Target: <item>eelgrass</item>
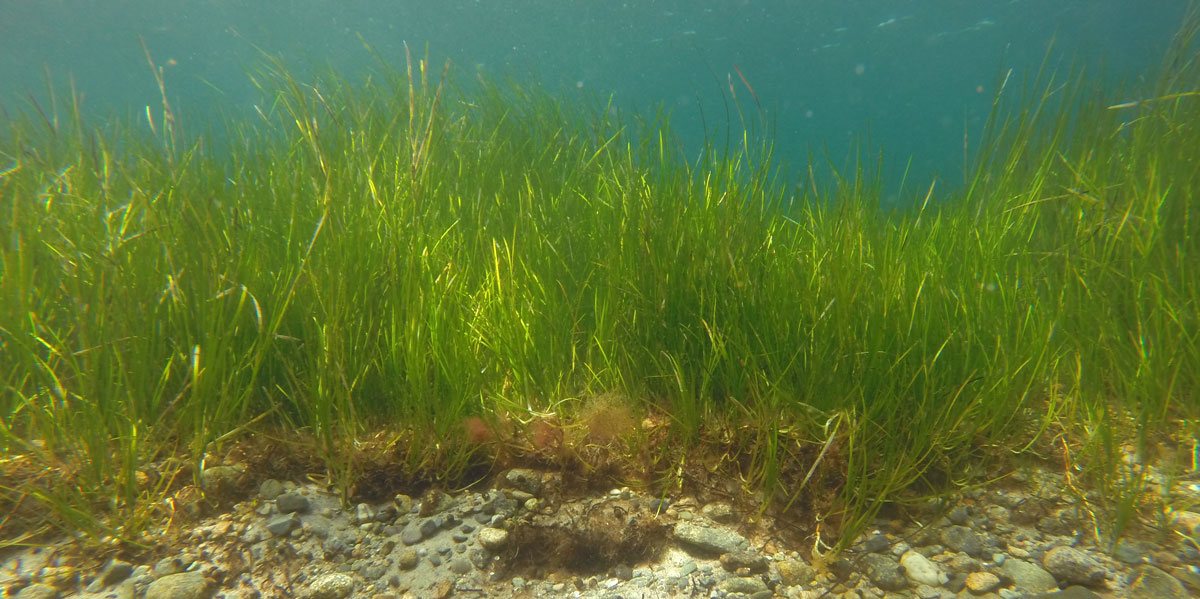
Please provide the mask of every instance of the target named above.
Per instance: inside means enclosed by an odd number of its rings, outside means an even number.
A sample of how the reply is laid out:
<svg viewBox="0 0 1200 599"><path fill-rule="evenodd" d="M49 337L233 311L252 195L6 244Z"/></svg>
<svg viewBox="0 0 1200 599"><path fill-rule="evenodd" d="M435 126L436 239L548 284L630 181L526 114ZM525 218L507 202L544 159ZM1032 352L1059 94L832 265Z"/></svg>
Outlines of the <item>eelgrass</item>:
<svg viewBox="0 0 1200 599"><path fill-rule="evenodd" d="M162 500L247 434L290 431L324 459L330 484L347 493L365 472L353 456L359 443L378 437L412 475L455 481L487 451L463 424L472 417L511 434L525 423L565 426L585 397L616 396L669 419L669 440L648 448L649 485L670 489L690 470L688 447L717 443L705 455L734 465L749 489L844 540L867 524L883 502L904 499L916 487L942 490L977 480L978 457L1053 450L1106 491L1096 534L1118 535L1143 501L1138 474L1121 461L1121 443L1150 444L1197 423L1198 332L1200 234L1194 213L1200 114L1191 20L1147 101L1119 108L1080 75L1063 82L1040 76L1023 98L1004 85L975 168L961 194L934 185L914 196L914 210L887 214L879 208L879 183L862 163L828 181L787 186L769 150L744 137L741 152L710 149L692 163L676 147L663 114L647 121L624 117L606 105L579 105L507 83L461 92L421 61L355 84L330 76L305 85L274 60L254 78L266 96L256 119L230 121L219 142L131 122L92 127L72 101L11 114L0 144L2 264L0 338L3 543L16 543L47 526L131 541L168 510Z"/></svg>

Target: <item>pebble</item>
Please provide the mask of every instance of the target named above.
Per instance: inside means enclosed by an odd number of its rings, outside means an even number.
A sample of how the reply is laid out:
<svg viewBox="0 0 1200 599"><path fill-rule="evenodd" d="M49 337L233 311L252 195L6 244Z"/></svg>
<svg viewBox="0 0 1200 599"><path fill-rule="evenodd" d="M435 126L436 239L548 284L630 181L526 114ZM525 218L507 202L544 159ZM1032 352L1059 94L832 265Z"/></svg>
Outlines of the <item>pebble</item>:
<svg viewBox="0 0 1200 599"><path fill-rule="evenodd" d="M58 595L58 591L54 588L50 586L42 584L30 584L22 589L13 596L13 599L55 599Z"/></svg>
<svg viewBox="0 0 1200 599"><path fill-rule="evenodd" d="M301 526L301 520L293 513L287 513L289 514L277 516L269 520L266 525L266 529L273 534L277 536L282 536Z"/></svg>
<svg viewBox="0 0 1200 599"><path fill-rule="evenodd" d="M965 585L968 590L977 595L989 593L997 589L1001 584L1000 578L994 574L989 572L975 572L968 575L965 581Z"/></svg>
<svg viewBox="0 0 1200 599"><path fill-rule="evenodd" d="M724 569L733 572L741 568L745 568L754 573L766 572L768 564L767 558L763 556L747 552L736 551L722 554L719 561Z"/></svg>
<svg viewBox="0 0 1200 599"><path fill-rule="evenodd" d="M481 546L491 551L498 551L504 547L507 543L509 538L509 531L502 529L489 527L481 528L478 534L478 540Z"/></svg>
<svg viewBox="0 0 1200 599"><path fill-rule="evenodd" d="M786 559L775 563L782 583L788 586L807 585L815 579L816 571L812 566L802 560L794 559ZM689 561L680 568L679 576L685 576L696 570L695 562Z"/></svg>
<svg viewBox="0 0 1200 599"><path fill-rule="evenodd" d="M872 553L862 556L861 560L865 575L879 588L888 591L898 591L906 589L910 586L909 582L902 571L900 564L892 558L885 555Z"/></svg>
<svg viewBox="0 0 1200 599"><path fill-rule="evenodd" d="M149 584L145 592L145 599L204 599L210 595L209 583L200 572L187 572L164 576Z"/></svg>
<svg viewBox="0 0 1200 599"><path fill-rule="evenodd" d="M739 551L748 548L749 543L745 538L733 531L722 529L717 529L695 522L680 522L673 528L673 538L705 552L720 554Z"/></svg>
<svg viewBox="0 0 1200 599"><path fill-rule="evenodd" d="M468 574L473 568L472 564L467 560L463 558L455 558L448 563L448 568L453 572L460 575Z"/></svg>
<svg viewBox="0 0 1200 599"><path fill-rule="evenodd" d="M418 543L424 539L423 534L420 526L414 523L411 523L405 527L401 534L401 541L406 545L410 546Z"/></svg>
<svg viewBox="0 0 1200 599"><path fill-rule="evenodd" d="M282 513L292 513L296 512L303 513L307 513L311 507L311 503L309 499L301 494L292 492L293 493L285 493L276 497L275 502L276 508Z"/></svg>
<svg viewBox="0 0 1200 599"><path fill-rule="evenodd" d="M533 470L521 468L515 468L508 471L505 476L505 479L512 487L530 494L536 496L540 495L542 488L542 479L540 474Z"/></svg>
<svg viewBox="0 0 1200 599"><path fill-rule="evenodd" d="M719 589L727 593L739 593L752 594L767 590L766 584L759 577L730 577L721 581L716 585Z"/></svg>
<svg viewBox="0 0 1200 599"><path fill-rule="evenodd" d="M1191 596L1179 580L1167 573L1153 566L1142 566L1133 572L1129 586L1127 599L1185 599Z"/></svg>
<svg viewBox="0 0 1200 599"><path fill-rule="evenodd" d="M942 532L942 542L948 547L956 551L962 552L974 557L981 556L983 549L983 545L978 535L972 529L959 525L955 525L947 528Z"/></svg>
<svg viewBox="0 0 1200 599"><path fill-rule="evenodd" d="M935 587L945 584L949 580L949 576L943 572L939 567L923 555L913 550L909 550L900 557L900 564L904 569L905 574L914 584Z"/></svg>
<svg viewBox="0 0 1200 599"><path fill-rule="evenodd" d="M277 498L285 492L285 487L282 482L274 479L267 479L260 484L259 489L259 493L264 499L273 500Z"/></svg>
<svg viewBox="0 0 1200 599"><path fill-rule="evenodd" d="M723 523L730 523L736 521L736 515L731 505L725 502L716 502L705 505L701 510L701 514L713 521Z"/></svg>
<svg viewBox="0 0 1200 599"><path fill-rule="evenodd" d="M416 551L409 549L401 553L397 561L399 567L404 570L410 570L416 567L420 559Z"/></svg>
<svg viewBox="0 0 1200 599"><path fill-rule="evenodd" d="M1012 580L1014 587L1021 591L1032 593L1037 593L1051 591L1058 587L1055 577L1044 569L1033 563L1017 559L1009 559L1000 567L1000 571Z"/></svg>
<svg viewBox="0 0 1200 599"><path fill-rule="evenodd" d="M309 596L313 599L343 599L351 594L355 585L353 578L343 573L329 573L316 577L309 586Z"/></svg>
<svg viewBox="0 0 1200 599"><path fill-rule="evenodd" d="M1103 581L1105 577L1105 571L1096 560L1082 551L1068 546L1058 546L1048 551L1043 561L1044 568L1059 580L1073 584L1092 585Z"/></svg>

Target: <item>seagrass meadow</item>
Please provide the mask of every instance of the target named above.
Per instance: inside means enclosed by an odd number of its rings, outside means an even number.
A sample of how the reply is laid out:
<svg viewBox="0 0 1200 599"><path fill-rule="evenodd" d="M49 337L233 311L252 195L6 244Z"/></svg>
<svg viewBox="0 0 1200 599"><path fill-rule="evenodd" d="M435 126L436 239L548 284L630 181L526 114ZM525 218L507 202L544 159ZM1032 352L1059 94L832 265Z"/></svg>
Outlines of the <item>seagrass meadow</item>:
<svg viewBox="0 0 1200 599"><path fill-rule="evenodd" d="M0 545L29 544L61 531L93 543L149 543L150 530L185 520L187 497L218 503L229 497L202 484L214 466L236 466L250 476L319 477L348 498L416 485L463 486L517 462L560 468L584 485L635 485L662 494L722 480L768 509L790 515L834 543L861 530L882 506L946 494L1031 465L1068 472L1089 504L1094 534L1113 539L1163 511L1126 454L1145 455L1176 475L1197 471L1200 412L1200 213L1200 77L1193 17L1180 33L1159 74L1114 92L1083 73L1001 77L991 117L967 165L937 184L901 182L897 205L884 205L874 157L786 165L772 154L770 136L733 120L698 154L681 149L663 113L645 117L511 83L456 81L452 69L415 59L357 82L328 75L301 82L274 58L250 74L264 96L254 117L191 124L166 101L137 116L96 121L60 86L55 100L4 108L0 146Z"/></svg>

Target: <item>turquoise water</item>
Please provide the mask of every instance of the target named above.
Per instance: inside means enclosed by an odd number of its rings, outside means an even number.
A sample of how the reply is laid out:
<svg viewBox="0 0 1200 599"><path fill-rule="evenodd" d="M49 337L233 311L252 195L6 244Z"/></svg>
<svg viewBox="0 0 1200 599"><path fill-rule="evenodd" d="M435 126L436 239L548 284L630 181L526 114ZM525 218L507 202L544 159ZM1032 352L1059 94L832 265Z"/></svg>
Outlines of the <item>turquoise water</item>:
<svg viewBox="0 0 1200 599"><path fill-rule="evenodd" d="M388 60L403 65L404 43L421 55L427 47L435 65L451 58L458 81L470 82L476 71L544 85L567 94L593 94L642 113L666 106L685 149L696 153L706 132L723 144L726 129L737 135L742 120L731 101L731 85L748 121L774 124L778 158L794 164L806 162L809 151L825 153L841 164L857 139L867 140L886 154L885 178L895 183L911 155L915 183L938 175L951 183L961 179L964 137L977 133L989 109L998 79L1011 67L1017 82L1049 55L1051 64L1064 69L1074 62L1103 70L1114 79L1135 79L1155 66L1186 9L1188 0L976 0L885 1L881 0L730 0L705 2L690 0L405 0L386 2L360 0L234 1L133 0L129 1L0 0L0 103L9 108L23 105L30 93L44 100L46 70L62 89L69 76L94 114L137 114L160 100L139 41L143 37L156 62L165 65L168 91L186 128L194 131L218 116L248 114L259 99L245 73L260 61L259 49L278 56L300 73L314 66L330 65L352 80L374 66L364 41Z"/></svg>

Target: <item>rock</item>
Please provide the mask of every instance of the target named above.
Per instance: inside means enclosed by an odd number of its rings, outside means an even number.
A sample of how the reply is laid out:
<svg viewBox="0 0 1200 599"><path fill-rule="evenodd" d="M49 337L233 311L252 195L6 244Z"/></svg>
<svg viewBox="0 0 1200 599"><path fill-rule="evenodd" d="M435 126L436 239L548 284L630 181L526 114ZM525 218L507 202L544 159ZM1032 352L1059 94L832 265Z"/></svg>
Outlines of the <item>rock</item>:
<svg viewBox="0 0 1200 599"><path fill-rule="evenodd" d="M449 570L457 574L462 575L468 574L472 570L473 566L467 559L461 558L455 558L449 562L448 566Z"/></svg>
<svg viewBox="0 0 1200 599"><path fill-rule="evenodd" d="M1024 596L1020 599L1102 599L1100 596L1084 587L1077 586L1073 586L1063 590L1034 595Z"/></svg>
<svg viewBox="0 0 1200 599"><path fill-rule="evenodd" d="M1074 584L1093 585L1103 581L1105 577L1105 571L1095 559L1080 550L1067 546L1058 546L1048 551L1043 561L1045 568L1059 580Z"/></svg>
<svg viewBox="0 0 1200 599"><path fill-rule="evenodd" d="M619 580L624 581L630 580L633 576L632 568L625 564L618 564L613 570L613 576Z"/></svg>
<svg viewBox="0 0 1200 599"><path fill-rule="evenodd" d="M401 534L401 541L406 545L413 545L419 542L423 539L423 535L420 526L414 523L411 523L406 526Z"/></svg>
<svg viewBox="0 0 1200 599"><path fill-rule="evenodd" d="M396 507L397 513L401 516L407 515L411 512L414 503L412 498L405 494L398 494L394 497L393 501Z"/></svg>
<svg viewBox="0 0 1200 599"><path fill-rule="evenodd" d="M104 569L101 575L100 580L105 587L121 582L130 576L133 571L132 565L126 562L118 560L112 560Z"/></svg>
<svg viewBox="0 0 1200 599"><path fill-rule="evenodd" d="M1035 564L1017 559L1008 559L1000 568L1001 572L1012 580L1016 590L1028 593L1038 593L1051 591L1057 589L1057 582L1053 575Z"/></svg>
<svg viewBox="0 0 1200 599"><path fill-rule="evenodd" d="M310 507L310 500L306 497L297 493L293 492L280 495L275 499L277 509L282 513L286 514L291 513L305 513L309 511Z"/></svg>
<svg viewBox="0 0 1200 599"><path fill-rule="evenodd" d="M524 491L532 495L537 496L541 493L543 485L541 475L537 472L533 470L522 468L515 468L508 471L505 476L505 480L514 488Z"/></svg>
<svg viewBox="0 0 1200 599"><path fill-rule="evenodd" d="M309 586L309 596L313 599L343 599L351 594L355 585L353 578L343 573L328 573L315 578Z"/></svg>
<svg viewBox="0 0 1200 599"><path fill-rule="evenodd" d="M1189 511L1177 511L1172 516L1170 520L1170 524L1173 530L1186 537L1200 540L1200 513Z"/></svg>
<svg viewBox="0 0 1200 599"><path fill-rule="evenodd" d="M886 591L900 591L909 587L909 582L903 573L899 563L890 557L880 554L865 554L861 560L865 575L878 587Z"/></svg>
<svg viewBox="0 0 1200 599"><path fill-rule="evenodd" d="M909 550L900 557L900 565L904 567L906 576L915 584L935 587L940 586L948 582L949 578L939 567L923 555L913 550Z"/></svg>
<svg viewBox="0 0 1200 599"><path fill-rule="evenodd" d="M168 557L160 560L153 566L153 572L156 577L161 577L182 572L186 569L179 557Z"/></svg>
<svg viewBox="0 0 1200 599"><path fill-rule="evenodd" d="M404 570L410 570L416 567L419 561L419 557L416 551L409 549L401 553L397 561L399 567Z"/></svg>
<svg viewBox="0 0 1200 599"><path fill-rule="evenodd" d="M966 589L975 594L979 595L992 592L1001 586L1001 581L999 577L989 572L975 572L968 575L965 582Z"/></svg>
<svg viewBox="0 0 1200 599"><path fill-rule="evenodd" d="M701 510L701 514L706 517L716 522L726 523L730 523L736 520L736 515L731 505L725 502L715 502L705 505Z"/></svg>
<svg viewBox="0 0 1200 599"><path fill-rule="evenodd" d="M491 551L498 551L506 545L509 539L509 532L503 529L488 527L480 528L477 538L481 546Z"/></svg>
<svg viewBox="0 0 1200 599"><path fill-rule="evenodd" d="M363 503L358 503L355 509L355 521L359 524L368 523L374 521L375 515L375 511L369 504Z"/></svg>
<svg viewBox="0 0 1200 599"><path fill-rule="evenodd" d="M300 518L293 513L277 516L269 520L266 525L268 531L277 536L285 535L301 525Z"/></svg>
<svg viewBox="0 0 1200 599"><path fill-rule="evenodd" d="M722 554L720 558L720 562L723 568L728 571L734 572L741 568L746 568L753 573L766 572L768 563L765 557L751 553L738 551Z"/></svg>
<svg viewBox="0 0 1200 599"><path fill-rule="evenodd" d="M210 585L200 572L187 572L168 575L158 579L148 585L145 592L145 599L206 599L210 593Z"/></svg>
<svg viewBox="0 0 1200 599"><path fill-rule="evenodd" d="M1144 566L1136 569L1131 576L1127 592L1127 599L1186 599L1190 595L1181 582L1169 574L1153 566Z"/></svg>
<svg viewBox="0 0 1200 599"><path fill-rule="evenodd" d="M969 511L967 506L962 506L960 505L951 510L946 516L949 521L955 525L966 525L969 519Z"/></svg>
<svg viewBox="0 0 1200 599"><path fill-rule="evenodd" d="M265 500L274 500L285 492L285 488L282 482L274 479L267 479L262 482L259 487L259 493Z"/></svg>
<svg viewBox="0 0 1200 599"><path fill-rule="evenodd" d="M207 491L212 491L225 489L229 489L236 486L242 475L244 468L240 466L215 466L204 469L201 473L200 478L201 487Z"/></svg>
<svg viewBox="0 0 1200 599"><path fill-rule="evenodd" d="M866 553L877 553L885 551L889 547L890 542L885 534L873 534L865 539L858 547L859 550Z"/></svg>
<svg viewBox="0 0 1200 599"><path fill-rule="evenodd" d="M744 550L749 546L749 542L743 537L735 532L717 529L693 522L679 522L673 530L673 537L677 540L705 552L720 554Z"/></svg>
<svg viewBox="0 0 1200 599"><path fill-rule="evenodd" d="M731 577L723 580L718 583L717 588L727 593L743 593L751 595L763 591L767 590L766 584L759 577Z"/></svg>
<svg viewBox="0 0 1200 599"><path fill-rule="evenodd" d="M422 517L429 517L444 511L452 506L454 502L452 498L444 492L435 488L430 488L422 497L418 514Z"/></svg>
<svg viewBox="0 0 1200 599"><path fill-rule="evenodd" d="M421 522L419 526L419 530L423 538L427 539L435 536L441 527L440 522L438 518L430 518Z"/></svg>
<svg viewBox="0 0 1200 599"><path fill-rule="evenodd" d="M955 525L945 529L942 534L942 542L948 547L956 551L960 551L974 557L978 557L982 553L983 549L982 543L977 534L968 527Z"/></svg>
<svg viewBox="0 0 1200 599"><path fill-rule="evenodd" d="M802 560L792 559L785 559L775 564L781 580L784 585L789 586L806 585L813 581L816 576L816 572L814 568ZM693 571L696 567L694 562L689 562ZM691 573L681 570L680 575L685 575Z"/></svg>
<svg viewBox="0 0 1200 599"><path fill-rule="evenodd" d="M56 599L59 594L58 590L50 586L42 584L30 584L22 589L13 596L13 599Z"/></svg>
<svg viewBox="0 0 1200 599"><path fill-rule="evenodd" d="M921 584L914 590L920 599L939 599L942 597L942 593L938 588L928 585Z"/></svg>

